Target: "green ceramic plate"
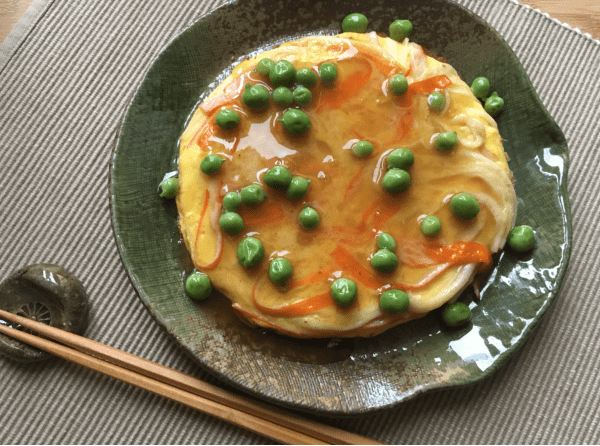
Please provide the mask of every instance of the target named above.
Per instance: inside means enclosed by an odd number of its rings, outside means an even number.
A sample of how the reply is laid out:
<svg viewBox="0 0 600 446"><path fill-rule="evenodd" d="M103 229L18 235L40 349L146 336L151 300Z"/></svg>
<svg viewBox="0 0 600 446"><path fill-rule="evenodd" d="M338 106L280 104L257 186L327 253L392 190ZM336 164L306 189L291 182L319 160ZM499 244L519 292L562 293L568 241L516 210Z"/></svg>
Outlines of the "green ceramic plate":
<svg viewBox="0 0 600 446"><path fill-rule="evenodd" d="M142 301L161 326L203 367L226 382L269 401L294 408L336 415L364 413L394 405L430 390L473 383L495 372L525 341L557 295L567 267L571 240L570 212L566 183L568 155L564 136L542 105L516 56L501 37L481 19L453 3L443 0L317 1L298 0L283 2L235 1L210 13L174 39L156 59L135 95L122 124L110 168L110 197L114 231L123 262ZM291 39L314 34L337 34L344 16L357 10L369 16L369 29L386 33L389 23L398 18L408 18L415 24L412 39L453 64L466 83L483 74L489 78L493 89L505 99L505 109L497 119L515 178L518 201L517 224L528 224L535 228L538 246L531 255L518 256L508 251L501 253L483 291L483 299L477 303L468 291L461 298L472 307L473 323L459 330L446 330L435 313L370 339L345 340L335 344L320 340L301 341L246 327L231 312L227 299L216 294L205 303L193 303L184 292L184 277L193 269L177 230L175 205L158 198L157 187L165 175L176 170L177 140L196 105L221 81L242 58Z"/></svg>

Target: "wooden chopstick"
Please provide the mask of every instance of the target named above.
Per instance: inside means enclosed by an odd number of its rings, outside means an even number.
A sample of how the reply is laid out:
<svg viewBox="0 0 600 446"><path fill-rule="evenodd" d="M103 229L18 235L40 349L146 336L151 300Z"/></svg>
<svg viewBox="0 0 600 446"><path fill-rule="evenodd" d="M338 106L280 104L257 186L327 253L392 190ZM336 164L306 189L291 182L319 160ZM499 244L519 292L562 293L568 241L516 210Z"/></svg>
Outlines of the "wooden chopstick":
<svg viewBox="0 0 600 446"><path fill-rule="evenodd" d="M46 337L70 346L71 348L53 342L0 324L0 332L58 356L136 386L184 404L264 435L275 440L291 444L381 444L371 439L300 417L280 409L225 390L175 370L83 337L1 310L0 318L35 331Z"/></svg>

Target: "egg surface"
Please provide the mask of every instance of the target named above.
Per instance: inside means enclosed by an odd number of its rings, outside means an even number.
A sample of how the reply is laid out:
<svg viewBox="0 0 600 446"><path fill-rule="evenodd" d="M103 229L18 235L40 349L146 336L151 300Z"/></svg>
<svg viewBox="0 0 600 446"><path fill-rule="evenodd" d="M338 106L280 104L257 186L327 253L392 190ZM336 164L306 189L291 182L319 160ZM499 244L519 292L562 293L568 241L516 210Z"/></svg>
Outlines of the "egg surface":
<svg viewBox="0 0 600 446"><path fill-rule="evenodd" d="M516 200L511 175L496 123L450 65L426 55L422 47L406 39L401 43L375 34L344 33L338 36L312 36L288 42L240 63L195 111L180 140L178 211L180 231L196 268L209 276L212 285L230 299L235 313L249 323L295 337L343 337L372 336L397 325L422 316L456 298L478 275L491 267L492 255L502 249L515 220ZM263 193L256 204L246 202L224 210L224 195L252 186ZM381 303L381 295L390 290L400 290L408 295L409 305L397 314ZM338 279L349 279L357 286L354 298L341 300L331 288ZM242 252L258 239L265 254L257 261L247 262L251 252ZM208 174L201 165L207 155L217 155L225 161ZM221 110L233 111L241 118L233 124L216 119ZM222 221L238 219L229 213L236 212L243 222L242 230L229 230ZM286 75L284 65L304 74L310 69L313 75ZM268 92L266 104L260 97L246 99L259 90ZM397 88L398 74L408 82L404 92ZM323 64L333 64L335 75L325 72ZM265 71L263 59L273 61ZM307 226L302 216L314 218ZM291 275L282 270L291 266Z"/></svg>

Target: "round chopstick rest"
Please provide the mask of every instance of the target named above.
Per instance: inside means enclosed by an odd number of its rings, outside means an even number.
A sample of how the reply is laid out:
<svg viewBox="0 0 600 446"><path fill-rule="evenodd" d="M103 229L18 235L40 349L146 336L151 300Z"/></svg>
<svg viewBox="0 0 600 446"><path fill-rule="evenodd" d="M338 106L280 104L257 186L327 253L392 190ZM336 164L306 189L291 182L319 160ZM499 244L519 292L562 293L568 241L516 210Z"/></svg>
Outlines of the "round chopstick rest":
<svg viewBox="0 0 600 446"><path fill-rule="evenodd" d="M49 264L36 264L21 268L3 281L0 285L0 309L25 317L77 334L83 334L89 321L89 299L81 282L72 274L59 265ZM53 356L47 353L4 335L0 334L0 354L17 361L26 362L42 361ZM0 320L1 324L12 325L11 323Z"/></svg>

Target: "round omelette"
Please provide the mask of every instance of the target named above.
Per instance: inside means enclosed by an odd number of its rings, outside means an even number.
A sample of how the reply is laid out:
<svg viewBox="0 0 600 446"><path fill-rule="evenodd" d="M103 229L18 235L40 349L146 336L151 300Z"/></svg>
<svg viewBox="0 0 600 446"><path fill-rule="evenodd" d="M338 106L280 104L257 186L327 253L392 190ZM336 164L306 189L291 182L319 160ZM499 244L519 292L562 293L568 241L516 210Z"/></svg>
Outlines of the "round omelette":
<svg viewBox="0 0 600 446"><path fill-rule="evenodd" d="M196 268L209 277L212 285L230 299L236 314L249 323L295 337L344 337L371 336L397 325L422 316L457 298L463 290L492 265L492 255L502 248L515 220L516 200L512 179L496 123L451 66L426 55L422 47L406 39L401 43L375 34L344 33L338 36L314 36L292 41L240 63L195 111L180 140L178 211L180 231ZM267 74L257 67L262 59L290 62L296 71L308 68L319 78L310 88L309 101L297 100L288 105L273 99L275 87ZM234 235L222 229L223 197L230 192L238 192L251 185L259 185L265 194L257 205L244 202L236 211L243 222L243 229ZM301 198L287 194L285 188L268 186L264 175L276 166L284 166L292 176L307 180L308 190ZM415 161L403 169L404 187L388 187L386 175L397 166L387 157L399 149L411 152ZM265 255L251 266L241 264L237 249L247 238L260 241ZM408 296L408 307L399 312L386 311L380 303L383 292L399 289ZM262 107L249 107L242 97L249 86L263 86L271 99ZM357 288L351 301L340 303L330 288L339 279L349 279ZM453 211L452 198L462 194L476 200L477 214L466 217ZM292 276L276 284L270 277L270 262L283 257L291 267ZM300 110L307 120L299 131L290 130L283 117L288 110ZM240 121L225 125L215 122L221 110L235 111ZM388 269L375 267L379 250L398 261ZM218 155L223 163L207 174L201 163L209 155ZM334 81L322 78L321 66L331 62L337 71ZM318 218L315 224L302 224L298 216L308 207ZM401 73L408 82L406 90L399 93L391 80ZM437 229L426 234L422 225L426 217L436 217ZM457 138L450 147L436 144L440 134ZM382 233L394 242L392 247L377 246ZM371 143L367 149L357 150L361 141Z"/></svg>

